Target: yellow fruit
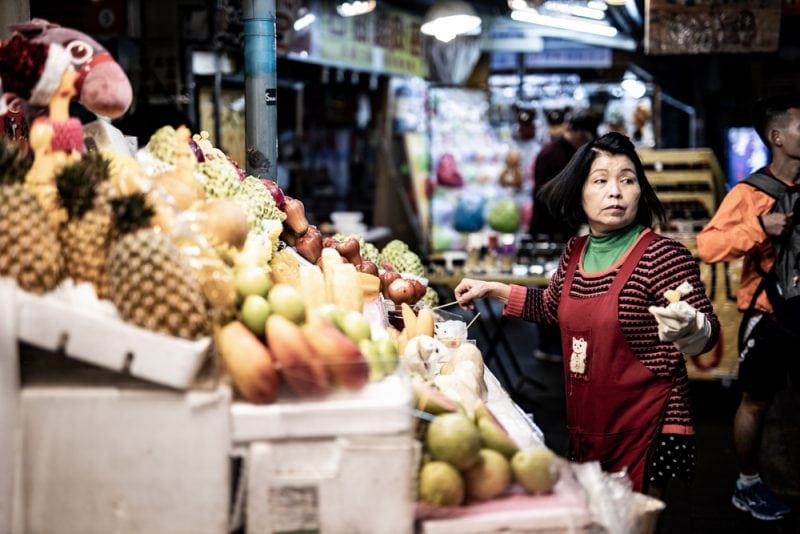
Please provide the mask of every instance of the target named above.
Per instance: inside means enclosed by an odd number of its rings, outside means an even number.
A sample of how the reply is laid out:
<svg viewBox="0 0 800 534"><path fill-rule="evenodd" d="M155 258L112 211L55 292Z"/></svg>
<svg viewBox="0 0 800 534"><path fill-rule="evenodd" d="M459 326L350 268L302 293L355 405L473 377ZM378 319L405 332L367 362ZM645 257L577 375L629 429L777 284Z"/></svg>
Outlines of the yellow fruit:
<svg viewBox="0 0 800 534"><path fill-rule="evenodd" d="M512 477L511 469L508 460L500 453L491 449L480 449L480 459L470 468L464 474L467 495L472 499L481 500L490 500L504 493L510 485Z"/></svg>
<svg viewBox="0 0 800 534"><path fill-rule="evenodd" d="M433 459L448 462L461 471L471 467L479 458L479 452L481 448L481 439L477 428L467 416L462 413L455 412L436 416L430 423L426 431L425 442L428 451Z"/></svg>
<svg viewBox="0 0 800 534"><path fill-rule="evenodd" d="M451 465L442 461L432 461L425 464L419 472L419 501L436 506L458 506L463 502L465 493L464 482L459 472Z"/></svg>
<svg viewBox="0 0 800 534"><path fill-rule="evenodd" d="M430 308L422 308L419 312L416 323L418 335L433 337L434 335L434 319Z"/></svg>
<svg viewBox="0 0 800 534"><path fill-rule="evenodd" d="M412 308L408 304L404 302L401 306L402 315L404 323L404 330L409 340L419 335L417 327L417 317Z"/></svg>
<svg viewBox="0 0 800 534"><path fill-rule="evenodd" d="M534 448L523 449L514 454L511 461L511 466L514 478L529 494L543 494L550 493L558 480L558 471L556 463L556 455L549 449L545 447L532 447Z"/></svg>

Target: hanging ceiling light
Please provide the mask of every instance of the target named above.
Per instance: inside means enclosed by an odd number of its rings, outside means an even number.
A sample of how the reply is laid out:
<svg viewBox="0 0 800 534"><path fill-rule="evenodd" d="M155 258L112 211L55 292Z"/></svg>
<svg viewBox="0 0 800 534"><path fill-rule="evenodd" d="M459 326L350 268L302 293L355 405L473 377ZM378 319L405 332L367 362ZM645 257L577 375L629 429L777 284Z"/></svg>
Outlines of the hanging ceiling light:
<svg viewBox="0 0 800 534"><path fill-rule="evenodd" d="M457 36L462 34L471 35L476 35L480 33L481 19L468 3L458 0L440 0L430 8L426 14L420 31L427 35L434 36L438 41L449 42Z"/></svg>
<svg viewBox="0 0 800 534"><path fill-rule="evenodd" d="M338 14L344 17L349 17L361 15L368 13L374 10L376 6L376 0L356 0L351 2L346 1L344 2L339 2L336 7Z"/></svg>

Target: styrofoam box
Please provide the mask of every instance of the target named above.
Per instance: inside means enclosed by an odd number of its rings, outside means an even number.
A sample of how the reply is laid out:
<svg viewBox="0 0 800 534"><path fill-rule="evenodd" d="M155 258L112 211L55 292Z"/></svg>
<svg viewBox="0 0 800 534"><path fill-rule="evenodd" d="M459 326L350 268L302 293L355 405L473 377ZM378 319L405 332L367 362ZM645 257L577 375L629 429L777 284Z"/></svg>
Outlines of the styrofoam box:
<svg viewBox="0 0 800 534"><path fill-rule="evenodd" d="M145 384L139 388L103 386L93 387L72 387L44 385L24 386L21 393L23 449L22 470L24 533L93 534L121 533L222 534L227 532L230 501L230 389L225 385L213 390L178 392Z"/></svg>
<svg viewBox="0 0 800 534"><path fill-rule="evenodd" d="M49 295L39 296L19 290L17 294L18 318L18 338L33 345L50 350L62 348L67 356L119 372L125 371L136 377L156 383L182 389L189 387L205 361L211 341L208 337L193 341L156 333L124 322L115 317L89 311Z"/></svg>
<svg viewBox="0 0 800 534"><path fill-rule="evenodd" d="M413 393L407 378L396 373L355 393L338 392L320 401L284 402L266 406L256 406L234 403L233 410L234 439L241 444L246 443L246 530L249 534L281 532L312 531L324 534L409 534L413 531L416 484L420 445L413 437Z"/></svg>
<svg viewBox="0 0 800 534"><path fill-rule="evenodd" d="M282 398L278 403L267 405L257 405L245 402L234 402L232 406L233 439L235 443L246 443L261 440L304 438L355 435L365 435L407 433L412 431L414 422L411 411L414 404L413 390L407 377L398 372L378 382L370 383L358 392L338 390L319 400Z"/></svg>

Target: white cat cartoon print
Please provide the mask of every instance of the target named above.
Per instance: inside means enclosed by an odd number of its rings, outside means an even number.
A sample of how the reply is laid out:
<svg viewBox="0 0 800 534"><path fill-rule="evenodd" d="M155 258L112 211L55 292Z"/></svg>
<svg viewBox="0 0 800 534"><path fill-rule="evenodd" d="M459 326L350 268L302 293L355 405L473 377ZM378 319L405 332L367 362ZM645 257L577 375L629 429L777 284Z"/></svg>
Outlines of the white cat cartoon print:
<svg viewBox="0 0 800 534"><path fill-rule="evenodd" d="M583 338L578 338L572 337L572 352L570 358L570 372L577 374L586 374L586 361L587 355L586 351L587 347L587 341Z"/></svg>

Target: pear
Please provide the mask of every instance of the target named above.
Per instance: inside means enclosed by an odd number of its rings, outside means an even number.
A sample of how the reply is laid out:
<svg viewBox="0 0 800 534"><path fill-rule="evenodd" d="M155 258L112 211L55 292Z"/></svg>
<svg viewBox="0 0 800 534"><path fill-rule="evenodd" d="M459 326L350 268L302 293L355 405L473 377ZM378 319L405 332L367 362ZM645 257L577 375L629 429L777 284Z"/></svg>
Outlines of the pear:
<svg viewBox="0 0 800 534"><path fill-rule="evenodd" d="M475 416L483 447L495 450L502 454L507 458L511 459L519 449L517 445L499 421L482 401L475 406Z"/></svg>

